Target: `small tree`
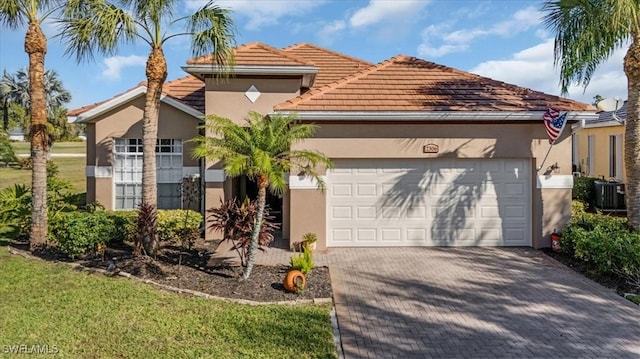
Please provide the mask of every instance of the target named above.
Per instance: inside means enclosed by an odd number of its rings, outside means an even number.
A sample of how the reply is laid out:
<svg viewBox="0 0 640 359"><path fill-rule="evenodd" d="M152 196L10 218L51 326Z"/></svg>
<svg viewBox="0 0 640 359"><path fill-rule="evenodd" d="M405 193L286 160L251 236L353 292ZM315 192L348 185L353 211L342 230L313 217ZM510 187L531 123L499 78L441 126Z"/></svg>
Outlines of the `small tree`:
<svg viewBox="0 0 640 359"><path fill-rule="evenodd" d="M292 149L292 145L312 136L317 128L315 125L299 123L296 117L291 115L280 115L264 116L256 112L250 112L246 119L246 127L235 123L227 118L212 116L207 118L205 128L209 136L199 136L194 140L197 144L193 155L216 161L221 159L226 176L235 177L244 175L255 181L258 186L258 210L247 255L247 265L243 272L243 278L249 278L254 264L266 201L267 188L276 195L281 195L287 187L287 175L293 171L312 177L320 189L324 188L324 182L315 170L321 166L328 168L333 165L327 156L317 151Z"/></svg>

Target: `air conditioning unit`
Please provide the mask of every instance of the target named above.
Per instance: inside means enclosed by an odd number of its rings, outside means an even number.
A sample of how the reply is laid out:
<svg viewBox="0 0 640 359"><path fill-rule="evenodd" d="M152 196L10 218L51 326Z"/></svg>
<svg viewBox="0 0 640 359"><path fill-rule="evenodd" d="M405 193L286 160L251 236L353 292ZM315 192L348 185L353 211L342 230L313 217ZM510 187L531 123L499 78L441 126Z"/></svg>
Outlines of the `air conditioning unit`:
<svg viewBox="0 0 640 359"><path fill-rule="evenodd" d="M602 210L625 210L626 206L625 201L625 188L623 183L613 181L609 182L605 181L594 181L595 191L595 206Z"/></svg>

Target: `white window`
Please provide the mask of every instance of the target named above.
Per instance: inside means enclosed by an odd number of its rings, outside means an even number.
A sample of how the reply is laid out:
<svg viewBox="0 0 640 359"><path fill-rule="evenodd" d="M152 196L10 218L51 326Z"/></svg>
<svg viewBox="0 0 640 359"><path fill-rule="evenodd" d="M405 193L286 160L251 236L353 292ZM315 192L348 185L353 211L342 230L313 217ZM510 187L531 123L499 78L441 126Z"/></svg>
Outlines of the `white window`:
<svg viewBox="0 0 640 359"><path fill-rule="evenodd" d="M142 199L142 139L126 138L116 138L114 145L114 169L115 191L115 209L136 209ZM182 179L182 139L158 139L156 147L156 165L158 208L169 209L181 208L181 199L180 186Z"/></svg>
<svg viewBox="0 0 640 359"><path fill-rule="evenodd" d="M593 135L588 135L587 140L587 150L588 154L587 161L587 173L590 177L595 175L595 136Z"/></svg>
<svg viewBox="0 0 640 359"><path fill-rule="evenodd" d="M621 180L622 178L622 135L619 134L615 135L609 135L609 177Z"/></svg>
<svg viewBox="0 0 640 359"><path fill-rule="evenodd" d="M573 171L575 172L579 172L580 170L579 165L580 161L579 154L579 144L578 140L579 138L578 134L573 133L575 134L572 134L572 157Z"/></svg>

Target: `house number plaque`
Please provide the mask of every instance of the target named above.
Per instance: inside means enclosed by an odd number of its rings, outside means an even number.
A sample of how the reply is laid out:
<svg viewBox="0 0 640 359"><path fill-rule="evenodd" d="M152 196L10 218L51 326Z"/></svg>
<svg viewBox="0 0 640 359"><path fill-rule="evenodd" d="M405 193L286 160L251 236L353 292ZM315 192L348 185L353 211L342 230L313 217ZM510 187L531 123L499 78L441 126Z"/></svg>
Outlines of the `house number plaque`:
<svg viewBox="0 0 640 359"><path fill-rule="evenodd" d="M423 153L438 153L439 151L439 146L436 144L427 144L423 146Z"/></svg>

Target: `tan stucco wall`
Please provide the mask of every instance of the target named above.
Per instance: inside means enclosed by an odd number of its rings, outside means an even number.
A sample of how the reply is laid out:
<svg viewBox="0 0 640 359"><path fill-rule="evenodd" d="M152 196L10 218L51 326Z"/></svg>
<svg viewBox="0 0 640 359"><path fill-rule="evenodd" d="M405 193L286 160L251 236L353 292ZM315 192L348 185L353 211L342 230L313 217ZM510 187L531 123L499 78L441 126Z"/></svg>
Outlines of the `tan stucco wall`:
<svg viewBox="0 0 640 359"><path fill-rule="evenodd" d="M205 106L207 115L215 114L215 115L229 118L240 124L251 110L263 114L272 113L275 105L295 97L300 94L301 77L297 77L288 79L284 78L260 77L262 78L234 77L227 81L208 78L205 81L206 85ZM204 208L207 209L218 206L220 197L227 199L231 198L232 192L231 180L225 180L224 191L218 188L210 190L209 186L216 186L210 182L207 186ZM253 104L244 94L253 85L262 93ZM204 167L209 170L222 168L222 164L216 161L207 160ZM221 236L208 230L205 235L205 239L217 239ZM288 233L288 221L283 219L283 233Z"/></svg>
<svg viewBox="0 0 640 359"><path fill-rule="evenodd" d="M293 210L291 212L291 220L289 225L290 231L290 244L301 241L303 235L310 232L315 233L318 237L316 248L320 250L326 249L326 203L325 192L310 189L306 190L290 190L290 205Z"/></svg>
<svg viewBox="0 0 640 359"><path fill-rule="evenodd" d="M206 84L205 106L207 115L212 114L229 118L237 122L239 122L245 118L249 111L255 111L263 114L267 114L273 112L273 106L280 103L295 97L300 94L301 77L288 79L278 78L255 78L235 77L226 82L209 78L205 80ZM244 94L253 85L262 93L253 104Z"/></svg>
<svg viewBox="0 0 640 359"><path fill-rule="evenodd" d="M321 124L315 137L297 145L297 147L321 151L331 158L429 158L448 157L471 158L523 158L532 160L531 178L532 192L532 241L535 248L549 246L549 235L555 229L559 229L570 216L571 189L537 189L537 176L546 173L557 175L571 175L571 140L567 130L551 150L542 170L535 171L549 149L549 143L542 123L526 123L519 124ZM326 232L326 210L324 196L320 190L290 190L290 242L298 241L305 232L316 232L319 237L318 249L325 249L326 239L320 235ZM426 144L437 144L440 151L436 154L425 154L422 147ZM548 170L551 164L557 164L558 169Z"/></svg>
<svg viewBox="0 0 640 359"><path fill-rule="evenodd" d="M128 102L101 115L87 125L87 165L104 166L112 166L113 139L122 137L131 138L142 138L142 121L144 105L144 96L140 96ZM199 120L165 103L161 103L158 126L158 138L170 138L188 140L198 135ZM95 199L108 209L113 208L113 178L96 178L95 183L95 190L89 188L88 180L87 195L88 200ZM194 145L190 143L183 143L183 167L195 167L199 166L198 160L191 157L191 153Z"/></svg>
<svg viewBox="0 0 640 359"><path fill-rule="evenodd" d="M611 126L590 128L583 128L575 132L577 139L577 153L576 164L580 166L581 172L585 175L590 175L594 177L600 177L609 178L610 152L609 143L611 135L621 135L622 143L621 149L624 149L624 125ZM593 134L595 142L595 152L594 150L595 168L591 174L588 173L588 136ZM622 180L626 183L626 175L624 167L624 154L622 154Z"/></svg>

